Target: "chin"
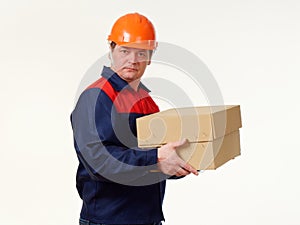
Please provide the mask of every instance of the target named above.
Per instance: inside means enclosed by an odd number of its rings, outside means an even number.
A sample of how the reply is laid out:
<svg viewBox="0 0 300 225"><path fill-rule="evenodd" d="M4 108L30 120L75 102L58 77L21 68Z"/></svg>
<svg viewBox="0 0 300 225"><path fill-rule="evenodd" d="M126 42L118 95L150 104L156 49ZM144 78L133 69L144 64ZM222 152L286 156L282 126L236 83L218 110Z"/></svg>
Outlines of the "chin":
<svg viewBox="0 0 300 225"><path fill-rule="evenodd" d="M138 76L138 74L134 73L128 73L124 75L125 78L129 80L135 80Z"/></svg>

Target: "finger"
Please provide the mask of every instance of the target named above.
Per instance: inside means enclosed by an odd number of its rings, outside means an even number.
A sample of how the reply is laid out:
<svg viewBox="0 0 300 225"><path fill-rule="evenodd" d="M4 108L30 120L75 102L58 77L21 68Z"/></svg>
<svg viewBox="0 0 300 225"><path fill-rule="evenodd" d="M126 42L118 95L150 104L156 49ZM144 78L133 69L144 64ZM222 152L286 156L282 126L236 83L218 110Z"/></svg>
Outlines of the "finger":
<svg viewBox="0 0 300 225"><path fill-rule="evenodd" d="M176 173L175 176L181 177L179 176L185 176L190 174L190 172L182 168L179 168Z"/></svg>
<svg viewBox="0 0 300 225"><path fill-rule="evenodd" d="M198 175L198 171L195 169L189 164L182 159L178 156L178 160L179 160L178 162L180 167L189 172L195 174L193 175Z"/></svg>
<svg viewBox="0 0 300 225"><path fill-rule="evenodd" d="M185 163L182 167L183 169L189 172L195 174L193 175L198 175L199 174L197 170L192 167L192 166L187 163Z"/></svg>

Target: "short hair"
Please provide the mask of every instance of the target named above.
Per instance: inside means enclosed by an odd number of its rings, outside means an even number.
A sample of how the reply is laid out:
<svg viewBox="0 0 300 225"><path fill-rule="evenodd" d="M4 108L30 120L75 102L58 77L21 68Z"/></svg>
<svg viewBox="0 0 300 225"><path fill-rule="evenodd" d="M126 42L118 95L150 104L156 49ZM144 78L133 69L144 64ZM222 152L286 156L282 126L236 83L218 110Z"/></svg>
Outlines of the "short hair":
<svg viewBox="0 0 300 225"><path fill-rule="evenodd" d="M113 41L111 41L110 44L111 49L114 50L114 48L115 48L117 44Z"/></svg>

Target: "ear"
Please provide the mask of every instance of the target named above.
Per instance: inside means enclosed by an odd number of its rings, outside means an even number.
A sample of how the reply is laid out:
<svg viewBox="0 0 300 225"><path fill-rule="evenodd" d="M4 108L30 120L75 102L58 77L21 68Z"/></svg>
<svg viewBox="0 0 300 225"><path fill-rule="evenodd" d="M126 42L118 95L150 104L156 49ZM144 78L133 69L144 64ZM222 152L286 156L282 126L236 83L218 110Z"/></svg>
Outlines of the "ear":
<svg viewBox="0 0 300 225"><path fill-rule="evenodd" d="M151 60L153 55L153 51L148 50L150 51L148 51L149 55L149 59L147 63L147 65L150 65L151 64Z"/></svg>
<svg viewBox="0 0 300 225"><path fill-rule="evenodd" d="M110 46L109 45L109 50L108 57L111 62L112 60L112 52L114 49Z"/></svg>

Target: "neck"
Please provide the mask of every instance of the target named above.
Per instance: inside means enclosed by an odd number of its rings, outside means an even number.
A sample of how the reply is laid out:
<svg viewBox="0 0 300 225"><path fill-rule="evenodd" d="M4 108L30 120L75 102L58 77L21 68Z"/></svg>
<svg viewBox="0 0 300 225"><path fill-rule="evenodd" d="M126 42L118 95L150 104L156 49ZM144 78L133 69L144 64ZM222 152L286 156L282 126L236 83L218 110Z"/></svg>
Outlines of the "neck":
<svg viewBox="0 0 300 225"><path fill-rule="evenodd" d="M136 80L135 80L129 83L130 86L136 91L137 91L140 83L140 79Z"/></svg>

